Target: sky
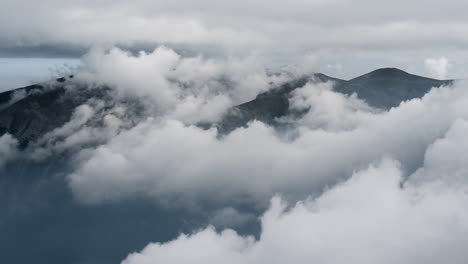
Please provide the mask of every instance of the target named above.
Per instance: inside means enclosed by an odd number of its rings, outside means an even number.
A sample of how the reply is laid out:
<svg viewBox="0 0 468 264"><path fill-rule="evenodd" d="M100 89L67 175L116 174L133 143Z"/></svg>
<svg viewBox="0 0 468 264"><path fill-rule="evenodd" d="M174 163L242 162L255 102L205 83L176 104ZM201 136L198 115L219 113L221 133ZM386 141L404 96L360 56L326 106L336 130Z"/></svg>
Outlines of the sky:
<svg viewBox="0 0 468 264"><path fill-rule="evenodd" d="M66 58L23 58L25 57L17 58L12 58L8 57L6 58L0 58L0 91L3 91L21 87L46 81L52 78L57 78L74 72L76 68L81 65L80 59Z"/></svg>
<svg viewBox="0 0 468 264"><path fill-rule="evenodd" d="M80 57L94 46L118 46L135 51L143 49L150 51L160 45L167 45L183 54L200 55L217 58L257 56L267 68L290 64L305 65L314 71L319 71L341 78L349 79L381 67L396 67L417 74L441 78L464 78L467 72L468 22L464 12L468 7L467 1L453 0L446 2L431 0L423 2L412 0L382 1L360 0L267 1L263 0L243 1L151 1L147 0L125 1L90 1L86 0L70 1L48 0L44 1L2 0L3 7L0 11L0 45L1 89L11 88L52 76L48 68L79 64ZM446 60L445 69L427 62L427 60ZM440 68L438 72L434 72L433 66ZM34 60L24 60L20 58L37 58Z"/></svg>

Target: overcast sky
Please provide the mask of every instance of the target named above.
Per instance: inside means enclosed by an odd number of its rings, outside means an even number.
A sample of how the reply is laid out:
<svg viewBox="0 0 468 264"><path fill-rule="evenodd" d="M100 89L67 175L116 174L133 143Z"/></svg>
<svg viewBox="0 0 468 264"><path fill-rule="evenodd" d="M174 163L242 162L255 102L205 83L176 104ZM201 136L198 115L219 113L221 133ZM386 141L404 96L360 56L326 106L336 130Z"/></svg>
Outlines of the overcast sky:
<svg viewBox="0 0 468 264"><path fill-rule="evenodd" d="M91 47L97 45L111 46L118 45L134 50L144 48L152 51L156 45L164 44L182 52L219 58L257 55L266 67L295 63L307 65L315 70L343 78L351 78L379 67L396 67L418 74L449 78L461 78L467 76L468 42L468 2L460 0L436 1L397 0L393 1L353 0L311 0L270 1L262 0L216 1L204 0L159 1L141 0L129 1L87 0L67 1L51 0L37 1L15 0L1 0L0 19L0 57L9 59L0 59L0 88L22 84L50 76L49 68L61 67L65 64L79 64L79 58ZM13 63L14 58L34 58L55 59L51 61L20 60Z"/></svg>

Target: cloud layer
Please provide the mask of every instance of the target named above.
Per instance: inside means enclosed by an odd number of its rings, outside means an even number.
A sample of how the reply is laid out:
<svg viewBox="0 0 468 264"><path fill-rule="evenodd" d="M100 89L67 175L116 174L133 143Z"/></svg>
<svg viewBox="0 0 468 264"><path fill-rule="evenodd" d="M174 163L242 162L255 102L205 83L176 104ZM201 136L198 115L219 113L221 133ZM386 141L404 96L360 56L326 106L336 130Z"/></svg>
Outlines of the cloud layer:
<svg viewBox="0 0 468 264"><path fill-rule="evenodd" d="M150 244L139 253L130 254L122 263L127 264L164 263L280 263L288 262L301 263L397 263L415 263L466 262L468 258L465 248L468 242L467 185L466 178L457 186L445 185L445 179L427 179L417 184L407 184L401 187L404 180L398 162L384 159L380 164L356 173L346 182L332 188L317 198L312 198L299 202L290 208L280 197L273 198L269 210L261 217L262 229L260 238L257 242L251 237L243 237L230 230L217 233L210 227L189 235L182 235L171 242ZM453 127L442 141L459 140L456 134L467 128L466 120ZM433 162L443 162L446 158L442 156L442 160L427 159L423 170L432 173ZM451 171L443 171L447 178L458 176ZM441 143L437 143L432 148L438 148ZM466 143L466 135L462 141Z"/></svg>
<svg viewBox="0 0 468 264"><path fill-rule="evenodd" d="M201 53L216 57L225 57L234 54L240 55L261 54L268 63L280 64L301 62L307 52L313 54L321 60L322 71L348 77L383 66L398 66L420 74L424 73L424 58L446 56L458 67L456 72L450 74L450 78L461 77L466 73L467 20L463 11L468 7L465 1L453 0L443 3L435 0L425 1L423 13L421 2L415 0L384 3L367 0L300 1L274 2L261 0L232 2L206 0L194 2L188 1L173 2L164 0L153 1L145 0L134 1L130 4L125 1L94 1L82 0L71 3L54 0L38 2L5 0L0 15L0 55L10 57L20 56L74 57L85 52L87 48L96 45L120 45L134 50L150 47L156 44L164 44L188 53ZM341 65L335 68L328 65Z"/></svg>
<svg viewBox="0 0 468 264"><path fill-rule="evenodd" d="M330 47L345 46L362 48L397 47L400 39L404 39L408 46L415 47L419 44L432 45L444 45L448 36L451 43L462 45L468 41L464 36L467 21L462 11L467 7L465 2L453 0L449 4L436 1L425 1L425 11L421 13L421 3L417 1L409 1L384 4L368 0L360 0L358 4L349 0L315 1L270 2L261 0L252 1L218 2L207 0L197 2L185 1L180 2L139 0L129 4L124 1L80 1L76 3L66 3L54 0L49 0L45 3L30 3L32 8L18 13L22 1L6 1L2 14L1 32L3 37L3 44L45 44L66 42L71 44L124 43L151 41L160 43L220 45L225 48L273 46L274 45L302 47ZM277 35L282 36L282 43L274 43ZM30 17L30 20L21 20L21 17Z"/></svg>
<svg viewBox="0 0 468 264"><path fill-rule="evenodd" d="M331 84L308 84L294 93L291 102L295 108L312 108L304 117L293 122L293 129L280 133L260 122L253 122L246 128L241 128L220 139L215 129L205 130L192 125L185 124L170 114L148 118L133 128L122 132L107 143L80 156L79 165L69 177L70 186L79 200L91 203L124 199L135 196L149 197L163 203L173 201L177 204L198 203L215 200L221 204L231 201L246 201L263 204L273 195L278 192L293 200L299 199L311 194L318 195L325 188L347 178L354 171L384 157L391 157L401 162L403 171L406 175L418 169L422 164L426 150L432 143L443 135L456 120L468 117L465 107L468 97L463 83L453 87L435 88L423 98L405 102L387 112L376 111L354 96L350 97L331 91Z"/></svg>

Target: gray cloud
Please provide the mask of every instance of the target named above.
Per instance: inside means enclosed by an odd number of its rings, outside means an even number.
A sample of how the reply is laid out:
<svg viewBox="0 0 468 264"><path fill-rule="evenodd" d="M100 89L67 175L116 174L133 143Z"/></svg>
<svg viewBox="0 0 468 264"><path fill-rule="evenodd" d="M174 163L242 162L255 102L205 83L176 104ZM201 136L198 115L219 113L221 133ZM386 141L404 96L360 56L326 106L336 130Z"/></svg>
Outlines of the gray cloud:
<svg viewBox="0 0 468 264"><path fill-rule="evenodd" d="M219 228L237 228L241 226L254 223L256 220L256 216L252 213L244 213L239 211L232 207L225 207L215 211L210 218L209 221L210 224Z"/></svg>
<svg viewBox="0 0 468 264"><path fill-rule="evenodd" d="M0 46L5 56L36 54L43 52L43 56L76 55L82 50L97 44L117 44L128 47L139 46L143 43L163 44L197 53L201 52L217 56L258 53L263 54L273 63L293 62L299 60L304 53L309 51L321 55L323 69L327 70L326 65L340 64L344 66L340 73L347 75L360 73L351 67L357 63L347 63L346 58L351 54L364 53L352 60L359 61L364 71L376 67L376 61L392 67L418 63L417 73L424 73L423 60L418 61L420 57L446 56L462 64L460 74L465 74L466 48L468 41L466 31L468 22L463 11L468 7L464 1L452 0L448 2L425 1L423 9L420 1L401 1L386 3L367 0L301 1L275 2L260 0L251 1L221 2L206 0L194 2L190 1L155 1L141 0L130 3L123 1L77 1L70 3L54 0L49 0L36 3L8 0L3 2L4 8L0 12ZM388 52L394 52L407 59L406 63L400 63ZM369 61L363 60L363 56L373 58Z"/></svg>

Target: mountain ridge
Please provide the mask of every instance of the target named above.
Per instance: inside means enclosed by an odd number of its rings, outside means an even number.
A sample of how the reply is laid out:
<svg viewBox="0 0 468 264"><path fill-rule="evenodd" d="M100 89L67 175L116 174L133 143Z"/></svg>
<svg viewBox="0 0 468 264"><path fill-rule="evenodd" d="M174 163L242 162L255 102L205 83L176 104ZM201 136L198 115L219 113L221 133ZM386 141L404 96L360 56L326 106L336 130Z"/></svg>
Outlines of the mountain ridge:
<svg viewBox="0 0 468 264"><path fill-rule="evenodd" d="M294 81L284 84L277 89L273 89L265 93L259 95L253 100L234 107L225 116L216 126L221 133L228 133L238 127L247 125L248 122L255 119L271 125L278 125L276 118L290 114L288 97L289 93L298 88L303 86L308 82L333 82L335 91L348 95L355 94L361 99L367 102L370 106L387 110L398 105L403 101L421 97L432 88L451 84L454 80L438 80L411 74L396 68L380 68L347 81L318 73L306 77L302 77Z"/></svg>
<svg viewBox="0 0 468 264"><path fill-rule="evenodd" d="M333 82L335 91L348 95L355 94L371 106L387 110L398 105L403 101L421 97L433 87L438 87L451 84L454 80L438 80L411 74L396 68L380 68L347 81L320 73L316 73L296 78L263 93L258 94L253 100L237 105L228 110L220 121L214 124L198 124L202 127L216 127L220 134L226 134L239 127L246 126L251 120L258 120L270 125L276 126L278 118L291 114L289 107L289 100L292 91L303 86L309 82L316 83ZM92 98L105 98L108 87L104 87L89 89L78 85L76 92L68 92L64 86L73 80L73 75L65 77L59 78L45 85L37 84L7 91L0 94L0 136L6 133L11 134L20 141L20 146L25 147L45 134L69 121L75 108Z"/></svg>

